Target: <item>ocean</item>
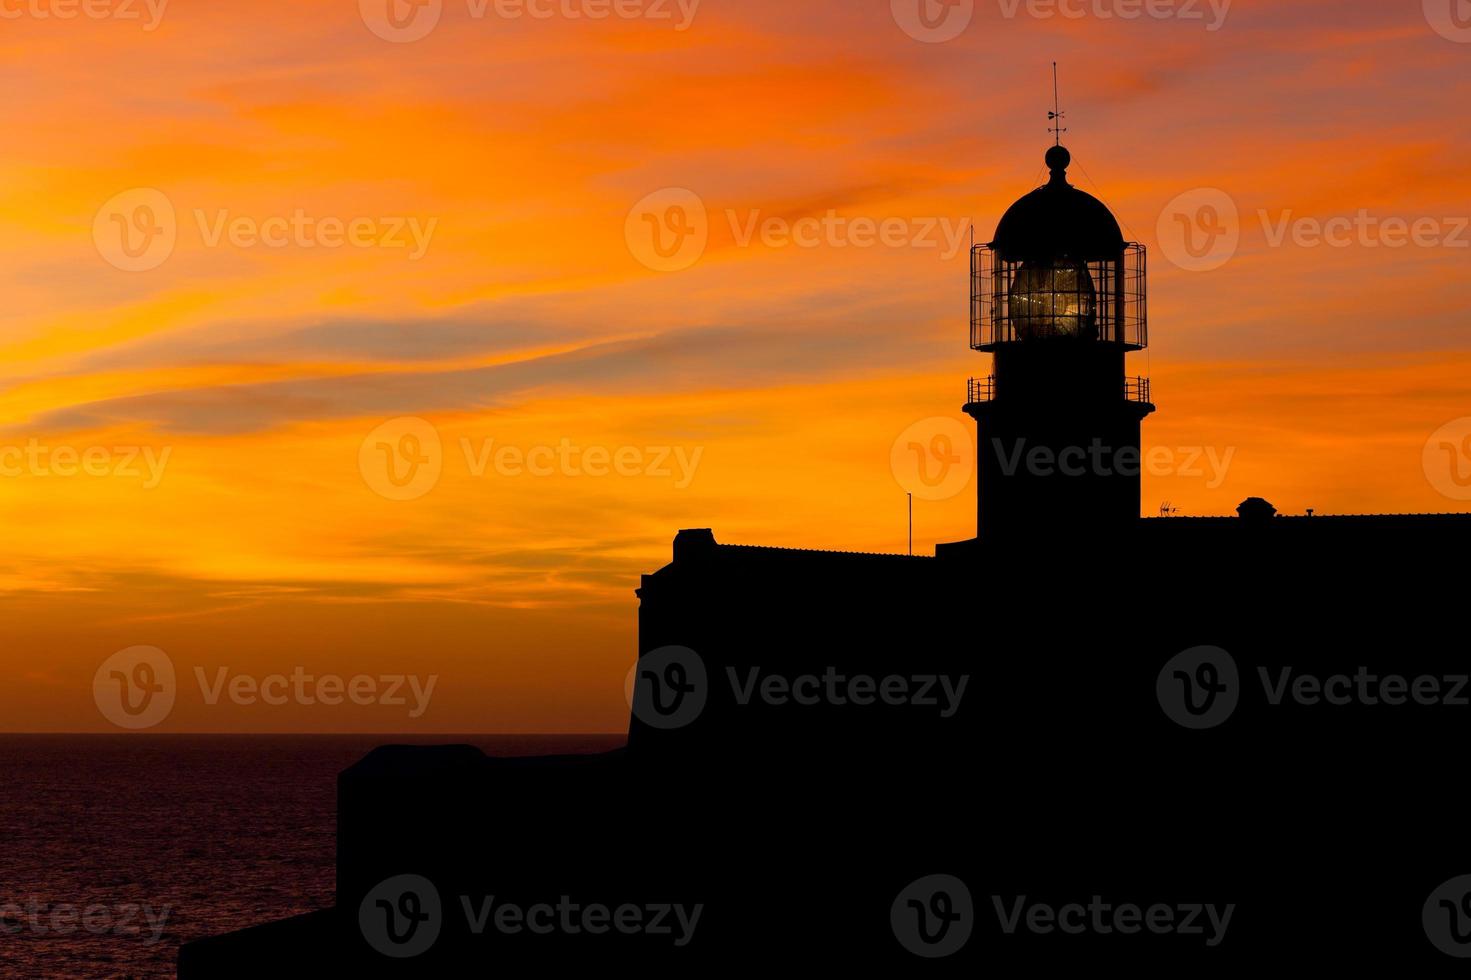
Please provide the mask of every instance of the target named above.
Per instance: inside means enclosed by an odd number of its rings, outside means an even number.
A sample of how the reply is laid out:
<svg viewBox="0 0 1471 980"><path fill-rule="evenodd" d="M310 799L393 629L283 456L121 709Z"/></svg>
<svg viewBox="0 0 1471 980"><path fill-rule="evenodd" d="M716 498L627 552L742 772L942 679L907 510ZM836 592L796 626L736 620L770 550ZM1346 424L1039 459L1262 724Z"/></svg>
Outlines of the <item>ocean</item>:
<svg viewBox="0 0 1471 980"><path fill-rule="evenodd" d="M337 775L377 745L469 743L495 755L601 752L622 745L623 736L330 736L0 735L0 978L174 978L178 947L185 942L329 906L333 901Z"/></svg>

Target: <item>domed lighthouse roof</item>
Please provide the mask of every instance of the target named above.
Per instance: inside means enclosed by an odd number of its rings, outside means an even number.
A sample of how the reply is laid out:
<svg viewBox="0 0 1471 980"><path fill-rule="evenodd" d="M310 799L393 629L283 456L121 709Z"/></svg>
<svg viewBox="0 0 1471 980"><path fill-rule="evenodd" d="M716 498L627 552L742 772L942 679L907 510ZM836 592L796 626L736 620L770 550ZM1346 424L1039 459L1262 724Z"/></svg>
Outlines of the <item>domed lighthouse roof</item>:
<svg viewBox="0 0 1471 980"><path fill-rule="evenodd" d="M1049 183L1025 195L1008 209L999 223L991 247L1005 261L1050 261L1062 258L1084 262L1119 258L1126 244L1119 224L1106 205L1093 196L1070 185L1065 176L1072 157L1067 149L1059 145L1047 150L1046 161L1052 175Z"/></svg>

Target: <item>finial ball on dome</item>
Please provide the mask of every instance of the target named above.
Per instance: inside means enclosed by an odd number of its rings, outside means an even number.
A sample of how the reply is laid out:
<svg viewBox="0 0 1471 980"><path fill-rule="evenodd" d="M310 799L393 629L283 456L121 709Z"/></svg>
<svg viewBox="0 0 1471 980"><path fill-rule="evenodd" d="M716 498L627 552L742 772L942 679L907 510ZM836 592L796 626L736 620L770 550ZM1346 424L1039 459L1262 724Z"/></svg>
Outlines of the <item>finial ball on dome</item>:
<svg viewBox="0 0 1471 980"><path fill-rule="evenodd" d="M1048 167L1054 174L1065 171L1071 162L1071 155L1067 148L1057 145L1048 149L1045 156L1045 161Z"/></svg>

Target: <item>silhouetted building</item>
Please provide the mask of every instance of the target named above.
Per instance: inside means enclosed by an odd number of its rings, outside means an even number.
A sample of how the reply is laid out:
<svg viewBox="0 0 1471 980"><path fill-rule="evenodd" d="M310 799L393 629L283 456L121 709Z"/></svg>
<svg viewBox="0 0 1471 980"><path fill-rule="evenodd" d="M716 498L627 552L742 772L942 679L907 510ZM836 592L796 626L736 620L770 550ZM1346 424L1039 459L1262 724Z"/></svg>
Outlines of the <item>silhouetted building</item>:
<svg viewBox="0 0 1471 980"><path fill-rule="evenodd" d="M382 748L340 777L337 907L186 947L182 980L281 973L427 977L615 967L660 976L806 968L963 974L999 964L1009 976L1106 964L1238 973L1274 963L1392 966L1416 974L1451 963L1426 937L1433 889L1471 867L1460 811L1465 682L1464 579L1456 562L1471 542L1470 516L1285 517L1254 496L1231 518L1141 519L1138 466L1089 469L1087 451L1139 453L1141 421L1154 410L1146 380L1128 377L1127 356L1147 345L1144 247L1126 242L1107 207L1066 183L1067 151L1049 150L1050 183L1020 199L972 259L971 346L994 357L991 377L972 383L966 411L978 421L978 537L918 558L720 544L708 528L679 531L670 564L643 578L628 748L593 757L493 760L468 747ZM524 906L573 899L642 908L699 903L704 913L690 943L648 933L505 930L474 915L487 895ZM1090 908L1102 901L1166 910L1115 929L1031 913L1033 906ZM1083 468L1014 466L1019 444ZM1230 926L1204 933L1203 902L1235 910Z"/></svg>

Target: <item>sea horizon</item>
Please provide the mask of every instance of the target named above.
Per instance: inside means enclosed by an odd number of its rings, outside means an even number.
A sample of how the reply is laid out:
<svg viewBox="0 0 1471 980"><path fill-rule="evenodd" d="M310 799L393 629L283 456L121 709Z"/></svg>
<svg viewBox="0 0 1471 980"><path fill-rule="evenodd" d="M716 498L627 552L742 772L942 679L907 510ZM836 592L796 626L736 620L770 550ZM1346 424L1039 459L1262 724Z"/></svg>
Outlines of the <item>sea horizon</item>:
<svg viewBox="0 0 1471 980"><path fill-rule="evenodd" d="M595 753L621 747L626 734L316 733L29 733L0 733L0 825L8 844L0 853L0 975L52 980L80 977L173 978L180 944L331 906L335 900L336 776L381 744L471 744L491 755L514 756Z"/></svg>

